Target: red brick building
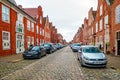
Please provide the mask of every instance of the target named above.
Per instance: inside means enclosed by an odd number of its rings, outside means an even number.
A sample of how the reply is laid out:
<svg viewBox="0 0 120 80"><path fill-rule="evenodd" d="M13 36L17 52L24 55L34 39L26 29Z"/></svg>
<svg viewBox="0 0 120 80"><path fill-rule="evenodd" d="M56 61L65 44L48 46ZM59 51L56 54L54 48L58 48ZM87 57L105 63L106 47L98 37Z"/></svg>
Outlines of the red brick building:
<svg viewBox="0 0 120 80"><path fill-rule="evenodd" d="M14 1L15 0L12 0L12 3L10 0L6 1L2 0L4 1L0 1L0 42L1 40L0 47L0 56L4 56L12 54L20 53L24 51L26 47L24 46L26 45L25 40L27 24L27 22L25 21L29 20L33 22L36 22L36 20L32 17L29 15L24 11L19 8ZM32 36L34 36L33 33Z"/></svg>
<svg viewBox="0 0 120 80"><path fill-rule="evenodd" d="M110 36L111 34L110 48L111 52L112 52L116 55L120 55L120 0L112 0L115 1L110 3L113 3L111 7L111 16L112 14L111 19L111 29ZM112 51L113 47L115 47L115 52Z"/></svg>
<svg viewBox="0 0 120 80"><path fill-rule="evenodd" d="M84 26L82 24L82 27L79 27L79 28L73 39L73 43L79 43L83 44L83 30Z"/></svg>
<svg viewBox="0 0 120 80"><path fill-rule="evenodd" d="M33 34L32 33L29 33L29 30L27 31L28 33L26 33L27 38L29 41L27 41L28 44L27 44L28 46L34 42L36 43L34 45L40 45L40 44L43 44L45 41L44 41L44 19L43 19L43 11L42 11L42 7L41 6L38 6L38 8L22 8L24 11L27 12L29 15L32 16L36 21L35 23L36 23L36 26L34 28L31 27L31 29L33 29L34 31L32 31L30 30L31 32L33 32ZM27 22L28 24L33 25L31 22L29 22L29 21ZM34 34L34 37L33 37ZM34 39L36 39L34 40ZM29 41L31 41L29 42Z"/></svg>
<svg viewBox="0 0 120 80"><path fill-rule="evenodd" d="M101 45L102 49L105 53L109 51L111 53L116 55L120 55L120 26L119 28L120 24L120 1L118 0L98 0L98 6L96 11L93 11L93 8L90 9L88 13L88 20L86 17L84 20L83 37L83 43L86 44L93 44L99 46ZM78 36L81 35L80 33ZM76 34L75 37L77 36Z"/></svg>
<svg viewBox="0 0 120 80"><path fill-rule="evenodd" d="M58 43L58 34L57 36L58 33L56 28L54 27L56 26L52 26L50 27L51 31L51 42L54 43Z"/></svg>
<svg viewBox="0 0 120 80"><path fill-rule="evenodd" d="M45 31L44 35L44 39L45 43L50 43L51 41L51 36L50 25L48 16L46 17L44 17L44 31Z"/></svg>

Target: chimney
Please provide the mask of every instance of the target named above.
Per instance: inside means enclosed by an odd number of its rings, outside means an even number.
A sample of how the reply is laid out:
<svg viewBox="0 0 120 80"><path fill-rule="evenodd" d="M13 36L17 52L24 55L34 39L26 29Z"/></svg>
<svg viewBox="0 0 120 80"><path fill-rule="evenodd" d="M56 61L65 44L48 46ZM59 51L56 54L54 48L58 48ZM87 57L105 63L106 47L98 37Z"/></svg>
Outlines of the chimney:
<svg viewBox="0 0 120 80"><path fill-rule="evenodd" d="M18 5L19 8L22 9L22 5Z"/></svg>

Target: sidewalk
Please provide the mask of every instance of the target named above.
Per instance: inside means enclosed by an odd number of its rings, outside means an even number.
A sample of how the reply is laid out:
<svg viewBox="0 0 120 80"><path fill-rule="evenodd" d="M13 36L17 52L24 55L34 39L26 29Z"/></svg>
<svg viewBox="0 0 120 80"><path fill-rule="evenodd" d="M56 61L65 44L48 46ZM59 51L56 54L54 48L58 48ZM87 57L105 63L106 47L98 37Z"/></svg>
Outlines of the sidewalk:
<svg viewBox="0 0 120 80"><path fill-rule="evenodd" d="M3 57L0 57L0 62L4 63L7 62L16 62L22 60L23 60L22 55L22 53L18 54L16 54Z"/></svg>
<svg viewBox="0 0 120 80"><path fill-rule="evenodd" d="M120 56L110 55L112 54L108 54L106 55L108 62L107 66L120 72Z"/></svg>

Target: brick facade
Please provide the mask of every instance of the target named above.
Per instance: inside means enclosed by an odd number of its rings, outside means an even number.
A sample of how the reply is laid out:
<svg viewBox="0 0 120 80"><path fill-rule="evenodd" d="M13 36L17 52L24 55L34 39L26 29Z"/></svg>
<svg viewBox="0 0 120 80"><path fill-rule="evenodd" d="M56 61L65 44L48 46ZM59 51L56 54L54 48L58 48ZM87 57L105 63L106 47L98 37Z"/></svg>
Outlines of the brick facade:
<svg viewBox="0 0 120 80"><path fill-rule="evenodd" d="M94 12L92 8L91 8L88 13L88 19L86 18L84 19L83 36L83 43L86 44L93 44L99 46L101 45L102 48L101 48L105 53L109 52L115 55L120 55L120 26L119 28L120 24L120 17L116 15L119 14L120 16L120 6L119 8L120 4L120 1L118 0L98 0L98 4L96 12L95 10ZM79 34L80 32L75 33L80 35L82 34ZM113 49L115 49L115 52L113 52ZM118 20L118 22L115 21ZM76 37L76 36L77 35L73 36ZM74 39L73 41L75 41ZM117 10L119 11L116 11Z"/></svg>

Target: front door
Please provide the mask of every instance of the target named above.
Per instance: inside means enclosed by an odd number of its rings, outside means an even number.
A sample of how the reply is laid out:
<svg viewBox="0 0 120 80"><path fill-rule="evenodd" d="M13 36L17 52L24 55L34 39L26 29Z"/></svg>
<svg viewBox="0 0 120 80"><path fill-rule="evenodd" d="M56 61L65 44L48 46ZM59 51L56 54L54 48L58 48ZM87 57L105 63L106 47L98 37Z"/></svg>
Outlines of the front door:
<svg viewBox="0 0 120 80"><path fill-rule="evenodd" d="M118 40L117 43L117 54L120 55L120 40Z"/></svg>
<svg viewBox="0 0 120 80"><path fill-rule="evenodd" d="M24 35L20 34L17 34L16 37L16 52L17 54L23 52L24 50Z"/></svg>

